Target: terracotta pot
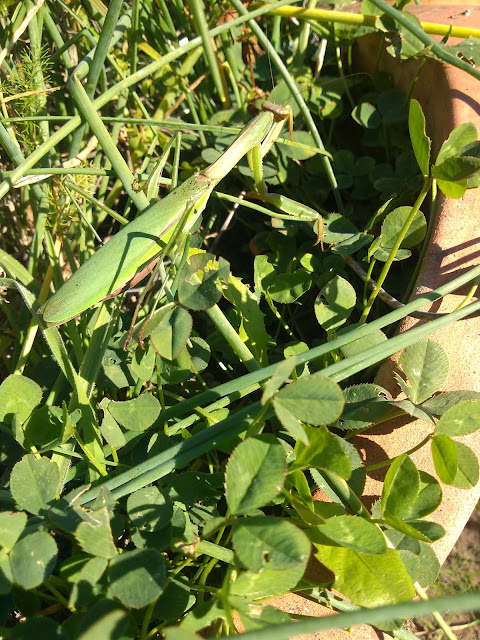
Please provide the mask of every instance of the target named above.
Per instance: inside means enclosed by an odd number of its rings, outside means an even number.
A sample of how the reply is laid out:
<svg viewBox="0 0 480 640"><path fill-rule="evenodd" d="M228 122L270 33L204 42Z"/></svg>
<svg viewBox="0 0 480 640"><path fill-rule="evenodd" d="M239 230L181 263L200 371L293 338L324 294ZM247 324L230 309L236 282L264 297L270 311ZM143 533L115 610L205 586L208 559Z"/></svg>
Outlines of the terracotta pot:
<svg viewBox="0 0 480 640"><path fill-rule="evenodd" d="M480 251L480 223L477 212L480 205L480 189L467 190L463 198L455 201L439 195L433 234L412 297L436 288L478 263ZM480 133L480 84L463 71L429 60L422 70L412 95L422 104L426 117L428 134L432 140L433 156L452 129L463 123L472 122ZM476 317L451 325L433 334L431 338L440 343L448 354L450 363L449 376L443 390L466 389L480 391L480 359L479 354L480 318ZM367 464L393 457L412 447L432 431L425 421L390 421L382 429L357 438L356 444L363 452ZM441 563L446 559L480 498L480 485L469 492L442 485L443 501L439 509L429 518L442 524L448 533L432 546ZM469 16L460 16L454 20L448 17L459 13L456 6L423 7L418 6L411 10L422 20L480 27L480 7L471 7ZM391 72L400 88L407 89L418 66L416 62L399 63L385 55L382 60L382 69ZM398 395L398 387L393 379L394 360L383 363L375 381ZM371 37L363 38L359 50L359 63L363 68L372 70L371 54L377 51L377 45ZM454 310L466 294L464 289L435 303L427 310L444 312ZM428 445L411 456L419 468L435 476ZM382 486L382 474L372 474L368 479L365 491L366 496L378 497ZM480 431L462 439L480 456ZM399 331L404 331L417 325L420 321L408 318L402 322Z"/></svg>
<svg viewBox="0 0 480 640"><path fill-rule="evenodd" d="M433 234L412 297L433 289L450 280L477 262L480 251L480 189L468 190L461 200L451 200L439 195ZM421 103L426 117L428 135L432 138L434 155L452 129L462 123L473 122L480 133L480 84L467 74L450 66L428 59L421 72L412 95ZM480 318L476 317L447 327L430 337L442 345L450 358L450 373L443 390L467 389L480 391ZM389 422L379 429L356 438L355 442L367 466L396 456L411 448L432 431L426 422L404 420ZM446 530L446 536L433 545L440 562L444 562L462 531L480 497L480 486L468 492L442 485L443 501L441 506L429 519L439 522ZM414 6L407 9L424 21L480 28L480 7L470 7L467 15L458 15L466 10L464 4L435 6ZM285 611L304 615L319 616L330 615L332 611L296 594L274 598L270 603ZM419 65L417 61L399 62L384 52L378 69L391 73L397 86L407 91ZM364 624L349 632L342 630L299 636L304 639L353 640L378 640L388 636ZM360 69L373 73L382 38L375 33L359 40L355 58ZM395 358L383 363L375 381L397 396L398 387L393 377L395 362ZM384 472L368 475L363 499L369 505L381 495ZM466 293L461 290L424 310L439 311L453 311ZM418 468L435 476L428 445L412 455ZM480 431L462 439L480 458ZM406 318L398 330L404 331L418 324L418 320ZM309 574L320 576L322 571L313 563L309 568Z"/></svg>

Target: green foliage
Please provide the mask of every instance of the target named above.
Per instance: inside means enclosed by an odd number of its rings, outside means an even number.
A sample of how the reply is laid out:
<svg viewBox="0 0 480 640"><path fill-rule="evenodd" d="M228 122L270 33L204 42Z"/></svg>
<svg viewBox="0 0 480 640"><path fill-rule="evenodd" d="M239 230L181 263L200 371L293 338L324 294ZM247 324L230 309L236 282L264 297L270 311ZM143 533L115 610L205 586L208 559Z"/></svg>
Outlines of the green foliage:
<svg viewBox="0 0 480 640"><path fill-rule="evenodd" d="M113 419L126 429L132 431L143 431L152 426L158 417L160 412L160 408L157 398L147 393L132 399L122 402L111 401L105 406L104 404L104 409L109 412Z"/></svg>
<svg viewBox="0 0 480 640"><path fill-rule="evenodd" d="M387 250L392 248L409 215L410 211L410 207L401 207L389 213L383 222L381 232L379 245L384 249ZM419 211L410 224L408 231L400 246L404 248L410 248L417 245L423 240L426 230L426 222L424 217Z"/></svg>
<svg viewBox="0 0 480 640"><path fill-rule="evenodd" d="M436 162L432 169L432 176L437 180L439 188L448 196L452 198L461 198L468 187L468 180L478 175L480 168L479 151L475 127L469 122L458 126L449 136L442 146L437 157Z"/></svg>
<svg viewBox="0 0 480 640"><path fill-rule="evenodd" d="M213 306L221 299L221 291L217 284L218 279L227 279L229 274L229 265L225 260L221 259L217 262L212 255L201 253L193 256L184 266L180 273L179 280L178 297L180 303L189 309L198 311L207 309Z"/></svg>
<svg viewBox="0 0 480 640"><path fill-rule="evenodd" d="M53 538L46 532L38 531L24 536L14 545L9 554L9 559L12 578L15 583L25 589L32 589L41 585L54 569L57 558L57 546Z"/></svg>
<svg viewBox="0 0 480 640"><path fill-rule="evenodd" d="M259 363L265 366L267 363L267 349L269 337L265 327L265 316L260 307L260 302L257 296L240 279L230 274L229 278L223 285L223 295L233 306L236 309L240 319L239 334Z"/></svg>
<svg viewBox="0 0 480 640"><path fill-rule="evenodd" d="M396 376L398 383L409 399L415 404L421 404L441 388L447 378L448 372L448 359L444 350L441 346L433 341L428 340L412 346L405 350L399 360L399 366L408 380L408 385L400 376Z"/></svg>
<svg viewBox="0 0 480 640"><path fill-rule="evenodd" d="M283 487L286 467L285 452L279 440L272 435L262 435L247 439L238 446L231 455L226 472L226 498L230 511L234 514L248 513L263 506L275 498Z"/></svg>
<svg viewBox="0 0 480 640"><path fill-rule="evenodd" d="M466 489L475 486L479 476L479 466L476 456L468 446L460 442L453 440L452 436L460 436L472 433L478 429L479 402L468 401L459 403L446 410L436 424L432 445L432 455L436 470L442 482Z"/></svg>
<svg viewBox="0 0 480 640"><path fill-rule="evenodd" d="M293 383L282 388L275 396L273 401L274 407L280 407L293 415L299 420L314 425L329 424L333 422L340 416L344 404L343 395L340 388L331 380L320 374L314 374L308 377L303 377Z"/></svg>
<svg viewBox="0 0 480 640"><path fill-rule="evenodd" d="M369 277L400 299L423 249L429 216L425 198L434 180L446 194L458 198L480 178L480 146L474 126L465 123L452 132L433 163L421 106L394 87L385 75L338 74L337 46L363 30L332 28L320 83L313 75L317 32L309 40L303 26L287 20L276 21L272 41L289 66L269 100L293 104L294 135L284 134L263 162L263 181L255 177L243 157L212 195L200 221L174 238L135 317L136 281L124 299L117 292L99 305L93 298L82 313L59 327L46 327L39 305L92 255L99 241L117 233L123 221L151 208L160 184L183 182L219 157L250 118L246 106L270 86L270 69L247 26L225 21L221 3L192 5L193 25L178 3L112 2L42 4L19 41L12 40L26 14L25 3L2 3L6 50L0 144L5 151L0 189L2 233L0 253L2 310L0 409L1 446L0 587L4 631L11 638L194 638L207 627L212 637L232 635L231 610L236 609L249 633L290 622L290 615L256 601L300 588L326 603L332 586L351 601L336 600L338 608L364 607L360 615L372 615L370 608L411 599L417 579L425 588L435 578L439 564L431 547L446 531L427 519L442 503L441 483L416 467L408 449L388 464L381 500L369 511L361 499L367 471L351 436L385 421L392 410L424 419L432 428L428 440L439 480L465 491L476 485L480 470L474 453L460 438L479 429L480 395L469 391L440 392L448 373L448 361L440 345L408 332L394 349L386 327L398 321L402 312L387 317L379 289L368 299L366 282ZM384 16L377 22L399 57L429 54L412 31ZM387 391L372 382L372 366L390 355L402 347L397 380L407 399L394 402ZM330 583L319 585L305 577L311 551L332 572ZM203 21L209 31L217 27L216 52L210 51L211 33L199 47L194 32ZM164 251L164 239L142 228L147 251ZM468 40L455 50L475 61L477 43ZM83 293L103 274L99 266L91 271ZM120 254L106 268L118 270L127 256ZM312 498L318 488L333 502ZM127 234L125 253L137 237ZM183 132L169 143L170 130ZM265 15L257 23L271 27ZM251 70L246 51L255 58Z"/></svg>
<svg viewBox="0 0 480 640"><path fill-rule="evenodd" d="M78 543L85 552L98 557L107 559L114 558L117 554L117 550L114 543L111 528L109 509L105 508L107 507L93 511L89 515L88 520L81 522L75 532L75 536Z"/></svg>
<svg viewBox="0 0 480 640"><path fill-rule="evenodd" d="M151 324L155 323L155 327L149 326L148 331L152 345L157 354L164 359L172 361L179 357L186 345L191 333L193 323L193 319L187 310L182 307L170 308L166 307L158 310L151 322ZM151 366L148 371L153 373L154 363L154 358Z"/></svg>
<svg viewBox="0 0 480 640"><path fill-rule="evenodd" d="M129 553L116 556L109 564L108 575L110 583L109 594L113 597L117 598L127 607L138 609L142 608L158 598L165 586L167 572L163 556L155 549L138 549Z"/></svg>
<svg viewBox="0 0 480 640"><path fill-rule="evenodd" d="M149 486L139 490L129 496L127 503L127 509L133 525L138 529L150 532L163 529L168 525L172 518L173 514L173 506L169 496L162 494L155 486Z"/></svg>
<svg viewBox="0 0 480 640"><path fill-rule="evenodd" d="M115 601L105 598L97 601L87 612L81 621L77 621L77 638L87 640L97 635L103 637L125 637L131 621L128 612Z"/></svg>
<svg viewBox="0 0 480 640"><path fill-rule="evenodd" d="M403 24L397 26L390 16L383 16L379 21L379 28L387 33L387 40L391 45L386 49L390 54L401 59L406 59L411 58L423 53L425 48L423 43L412 31L412 30ZM405 18L415 26L420 27L420 22L417 17L407 11L403 13Z"/></svg>
<svg viewBox="0 0 480 640"><path fill-rule="evenodd" d="M338 424L344 429L363 429L377 422L380 422L391 411L391 407L387 400L387 393L382 387L372 384L361 384L344 389L345 406Z"/></svg>
<svg viewBox="0 0 480 640"><path fill-rule="evenodd" d="M45 111L45 95L43 91L44 83L49 83L51 79L52 62L50 53L46 44L41 45L38 42L22 49L17 57L14 72L8 75L8 79L1 81L1 89L3 94L15 99L18 111L25 116L35 116L41 111ZM16 139L20 141L25 151L30 152L34 150L36 142L40 141L42 137L42 128L40 122L28 121L17 124Z"/></svg>
<svg viewBox="0 0 480 640"><path fill-rule="evenodd" d="M396 458L390 466L384 482L382 494L382 513L389 513L394 515L398 512L409 508L418 496L419 488L419 475L414 463L408 456L403 455Z"/></svg>
<svg viewBox="0 0 480 640"><path fill-rule="evenodd" d="M100 588L96 586L107 568L108 560L99 556L95 556L89 559L87 555L82 559L83 565L80 571L67 580L73 585L70 595L69 602L69 606L77 608L84 608L92 605Z"/></svg>
<svg viewBox="0 0 480 640"><path fill-rule="evenodd" d="M437 423L435 429L435 434L443 434L453 436L467 435L476 431L480 422L480 402L461 402L448 409L442 416Z"/></svg>
<svg viewBox="0 0 480 640"><path fill-rule="evenodd" d="M426 124L424 115L420 105L415 99L410 100L409 119L409 127L410 137L417 162L423 175L428 175L429 171L431 148L431 141L425 133L425 128Z"/></svg>
<svg viewBox="0 0 480 640"><path fill-rule="evenodd" d="M317 525L317 530L338 545L361 553L378 555L386 552L386 544L384 536L379 528L375 525L367 520L353 516L347 515L333 516L327 520L324 524Z"/></svg>
<svg viewBox="0 0 480 640"><path fill-rule="evenodd" d="M295 461L292 466L292 469L297 469L314 468L332 471L342 478L348 479L351 474L351 465L349 460L341 445L340 440L336 435L331 433L326 427L319 427L315 429L309 427L306 432L308 440L308 445L301 441L297 442L295 449Z"/></svg>
<svg viewBox="0 0 480 640"><path fill-rule="evenodd" d="M356 299L356 294L354 289L350 283L343 278L337 275L322 288L315 301L315 315L320 325L327 330L337 328L346 322L355 305Z"/></svg>
<svg viewBox="0 0 480 640"><path fill-rule="evenodd" d="M27 515L23 512L14 513L10 512L2 512L0 515L0 542L2 553L9 553L18 539L24 528L27 520Z"/></svg>
<svg viewBox="0 0 480 640"><path fill-rule="evenodd" d="M240 596L255 600L263 598L272 597L293 590L304 574L305 568L303 564L296 564L298 565L279 571L269 567L258 573L251 571L247 571L239 576L231 586L231 592L233 596Z"/></svg>
<svg viewBox="0 0 480 640"><path fill-rule="evenodd" d="M452 483L452 485L461 489L472 489L478 483L479 477L479 465L478 460L474 452L466 445L460 442L454 441L456 451L457 467L457 471Z"/></svg>
<svg viewBox="0 0 480 640"><path fill-rule="evenodd" d="M254 517L238 520L233 527L233 544L235 551L242 563L249 569L257 573L268 567L279 571L300 565L305 569L310 551L310 544L305 534L287 521L266 516Z"/></svg>
<svg viewBox="0 0 480 640"><path fill-rule="evenodd" d="M37 458L30 454L23 457L13 468L10 478L10 488L13 498L21 508L25 509L31 513L37 514L47 507L49 502L54 499L57 493L59 484L59 471L58 466L47 458Z"/></svg>
<svg viewBox="0 0 480 640"><path fill-rule="evenodd" d="M315 556L335 574L334 586L354 602L362 606L375 606L410 599L414 594L413 583L401 559L400 552L390 549L381 554L364 553L342 546L334 545L319 532L315 532L311 537L315 550ZM364 588L368 580L368 589Z"/></svg>
<svg viewBox="0 0 480 640"><path fill-rule="evenodd" d="M41 388L33 380L21 375L11 375L4 379L0 387L0 418L2 422L11 423L14 415L16 415L18 420L23 424L34 409L40 402L42 398Z"/></svg>
<svg viewBox="0 0 480 640"><path fill-rule="evenodd" d="M461 57L467 60L475 66L480 64L480 39L471 36L454 45L449 45L445 48L458 56L460 54Z"/></svg>

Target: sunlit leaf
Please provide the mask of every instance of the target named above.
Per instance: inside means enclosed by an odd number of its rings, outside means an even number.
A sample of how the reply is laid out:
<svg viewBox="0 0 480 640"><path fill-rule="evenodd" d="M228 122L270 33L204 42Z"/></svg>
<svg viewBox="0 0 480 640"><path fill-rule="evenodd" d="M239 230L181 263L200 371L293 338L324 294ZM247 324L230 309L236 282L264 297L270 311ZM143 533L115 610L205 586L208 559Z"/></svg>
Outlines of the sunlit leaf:
<svg viewBox="0 0 480 640"><path fill-rule="evenodd" d="M431 440L432 456L436 472L441 481L447 484L452 484L457 474L457 466L458 462L456 444L451 438L445 435L437 435Z"/></svg>
<svg viewBox="0 0 480 640"><path fill-rule="evenodd" d="M320 374L314 374L309 376L305 376L282 388L274 397L274 405L280 404L299 420L303 422L315 425L330 424L339 417L344 405L344 399L340 387L333 381Z"/></svg>
<svg viewBox="0 0 480 640"><path fill-rule="evenodd" d="M302 441L298 441L294 449L296 458L294 463L292 464L291 469L300 469L309 468L324 469L333 472L342 478L348 479L351 474L351 467L350 460L340 444L340 438L329 431L325 426L316 428L310 427L304 427L310 444L306 445Z"/></svg>
<svg viewBox="0 0 480 640"><path fill-rule="evenodd" d="M310 530L309 534L316 549L315 555L319 561L330 569L335 575L334 587L355 604L367 607L373 607L389 603L408 600L412 598L415 592L412 581L400 558L400 552L388 548L384 554L378 555L363 554L331 543L328 538L317 531Z"/></svg>
<svg viewBox="0 0 480 640"><path fill-rule="evenodd" d="M143 431L149 428L153 424L160 414L160 405L157 399L149 393L145 393L133 399L121 402L111 401L108 405L108 410L117 422L125 428L131 431Z"/></svg>
<svg viewBox="0 0 480 640"><path fill-rule="evenodd" d="M226 498L230 511L234 514L246 513L267 504L276 497L284 484L286 467L285 452L279 440L272 435L265 435L248 438L238 445L230 457L226 471Z"/></svg>
<svg viewBox="0 0 480 640"><path fill-rule="evenodd" d="M410 137L417 162L423 175L429 175L429 169L431 146L431 141L425 133L425 118L419 102L415 99L411 99L409 113L409 127Z"/></svg>
<svg viewBox="0 0 480 640"><path fill-rule="evenodd" d="M343 515L329 518L324 524L316 525L319 531L340 546L367 554L383 554L386 550L386 544L384 535L378 527L373 523L361 517L350 515Z"/></svg>
<svg viewBox="0 0 480 640"><path fill-rule="evenodd" d="M457 457L457 472L451 484L456 487L463 489L471 489L477 485L479 478L479 466L477 457L473 451L467 446L460 442L454 441Z"/></svg>
<svg viewBox="0 0 480 640"><path fill-rule="evenodd" d="M403 454L395 459L390 466L385 479L382 492L382 511L393 515L397 515L413 504L417 497L419 492L419 474L415 465L409 456Z"/></svg>
<svg viewBox="0 0 480 640"><path fill-rule="evenodd" d="M113 539L110 523L109 510L105 507L89 513L89 520L80 523L76 531L75 536L79 544L86 553L108 559L115 557L117 552Z"/></svg>
<svg viewBox="0 0 480 640"><path fill-rule="evenodd" d="M435 435L444 434L442 435L457 436L466 435L474 432L480 428L480 401L475 402L462 402L448 409L442 416L436 425L435 430Z"/></svg>
<svg viewBox="0 0 480 640"><path fill-rule="evenodd" d="M256 572L268 567L278 570L287 569L301 565L305 568L310 552L310 542L304 533L289 521L266 516L252 517L237 520L233 529L233 543L235 551L243 564L248 568Z"/></svg>
<svg viewBox="0 0 480 640"><path fill-rule="evenodd" d="M402 354L399 360L399 365L407 379L407 383L397 375L397 380L403 390L414 404L420 404L435 393L443 384L447 378L449 365L447 355L443 347L432 340L424 340L408 347Z"/></svg>

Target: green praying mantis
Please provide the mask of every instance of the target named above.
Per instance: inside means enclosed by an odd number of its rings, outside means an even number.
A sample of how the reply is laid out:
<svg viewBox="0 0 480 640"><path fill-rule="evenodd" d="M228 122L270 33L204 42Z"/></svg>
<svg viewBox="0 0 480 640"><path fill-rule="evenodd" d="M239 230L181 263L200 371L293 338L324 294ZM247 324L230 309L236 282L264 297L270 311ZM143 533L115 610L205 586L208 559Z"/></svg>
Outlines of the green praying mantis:
<svg viewBox="0 0 480 640"><path fill-rule="evenodd" d="M270 194L263 179L262 160L277 138L287 118L291 117L289 108L266 102L262 104L262 112L245 126L234 141L215 162L202 171L193 175L164 198L150 206L146 211L124 227L85 262L40 309L47 326L55 326L64 323L98 303L125 290L139 272L143 272L153 260L163 253L169 252L180 236L189 232L204 209L213 190L220 180L247 154L254 177L256 191L260 198L282 210L288 218L318 224L318 242L321 242L323 225L320 214L309 207L277 194Z"/></svg>

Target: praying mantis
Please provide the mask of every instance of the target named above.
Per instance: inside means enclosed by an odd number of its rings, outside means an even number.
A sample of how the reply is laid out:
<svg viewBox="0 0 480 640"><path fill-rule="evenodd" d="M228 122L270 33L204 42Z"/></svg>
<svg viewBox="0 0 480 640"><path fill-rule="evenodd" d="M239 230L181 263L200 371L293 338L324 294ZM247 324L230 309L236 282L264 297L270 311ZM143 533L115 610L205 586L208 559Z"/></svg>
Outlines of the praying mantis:
<svg viewBox="0 0 480 640"><path fill-rule="evenodd" d="M321 242L323 224L320 214L309 207L277 194L269 194L262 173L262 159L273 145L290 113L290 109L264 101L261 112L245 126L234 141L216 161L200 172L192 176L161 200L153 204L143 213L124 227L85 262L39 310L47 326L56 326L66 322L94 305L123 291L132 281L137 274L142 271L163 252L169 252L181 234L188 233L204 209L212 192L219 181L231 171L244 155L248 155L250 166L254 174L255 188L260 198L285 212L289 219L318 223L318 242Z"/></svg>

